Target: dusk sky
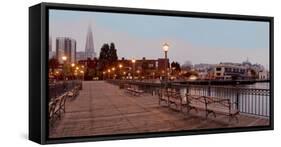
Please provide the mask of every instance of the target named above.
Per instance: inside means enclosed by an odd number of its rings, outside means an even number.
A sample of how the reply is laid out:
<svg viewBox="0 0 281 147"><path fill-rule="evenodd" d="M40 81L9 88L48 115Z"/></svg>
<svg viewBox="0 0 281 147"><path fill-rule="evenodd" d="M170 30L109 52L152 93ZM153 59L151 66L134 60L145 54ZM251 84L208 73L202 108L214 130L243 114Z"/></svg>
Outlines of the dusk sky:
<svg viewBox="0 0 281 147"><path fill-rule="evenodd" d="M262 64L268 69L269 65L269 23L267 22L214 19L178 17L157 16L147 15L124 14L63 10L50 10L49 21L50 32L49 33L52 38L52 50L55 51L55 37L71 37L77 41L77 51L85 51L85 43L87 30L89 25L92 27L93 32L95 52L99 55L102 44L114 42L117 49L118 57L133 58L138 59L144 57L151 59L163 58L164 54L162 48L163 43L168 42L170 45L168 56L171 61L176 61L182 64L186 61L190 61L194 64L203 63L217 64L220 62L233 62L240 63L244 61L248 58L250 62Z"/></svg>

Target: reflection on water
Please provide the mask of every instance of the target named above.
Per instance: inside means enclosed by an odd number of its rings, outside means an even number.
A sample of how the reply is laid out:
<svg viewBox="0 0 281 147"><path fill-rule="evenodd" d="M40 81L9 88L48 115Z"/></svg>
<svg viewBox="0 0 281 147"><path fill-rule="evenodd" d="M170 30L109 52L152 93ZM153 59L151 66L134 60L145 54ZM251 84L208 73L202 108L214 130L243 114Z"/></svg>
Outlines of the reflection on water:
<svg viewBox="0 0 281 147"><path fill-rule="evenodd" d="M270 85L269 82L265 82L261 83L257 83L248 85L238 85L241 87L253 88L258 89L269 89Z"/></svg>

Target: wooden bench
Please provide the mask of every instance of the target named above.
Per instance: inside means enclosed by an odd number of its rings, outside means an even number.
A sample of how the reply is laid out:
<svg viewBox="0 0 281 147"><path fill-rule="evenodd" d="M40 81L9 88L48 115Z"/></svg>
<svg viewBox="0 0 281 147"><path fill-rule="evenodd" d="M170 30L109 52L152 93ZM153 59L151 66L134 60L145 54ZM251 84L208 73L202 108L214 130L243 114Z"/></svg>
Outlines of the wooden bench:
<svg viewBox="0 0 281 147"><path fill-rule="evenodd" d="M207 104L206 106L207 118L209 114L213 114L215 118L217 114L220 114L225 115L229 117L229 122L233 119L234 119L238 122L239 121L237 115L239 114L239 110L236 107L236 103L232 103L230 100L230 99L216 97L204 96L206 100Z"/></svg>
<svg viewBox="0 0 281 147"><path fill-rule="evenodd" d="M79 92L80 86L77 86L75 87L70 91L67 93L67 96L71 98L74 98L78 96L79 94Z"/></svg>
<svg viewBox="0 0 281 147"><path fill-rule="evenodd" d="M165 90L163 89L159 89L157 90L158 98L158 102L160 106L162 101L163 102L165 102L168 106L169 99L168 101L168 96L164 94Z"/></svg>
<svg viewBox="0 0 281 147"><path fill-rule="evenodd" d="M178 110L178 107L180 107L180 111L182 111L183 102L180 92L175 90L167 90L168 100L169 106L174 105L175 105Z"/></svg>
<svg viewBox="0 0 281 147"><path fill-rule="evenodd" d="M49 122L50 126L54 126L53 125L55 122L56 121L61 118L63 112L64 114L65 112L65 105L67 94L68 93L64 93L64 94L51 100L49 103L49 110L48 108L49 114Z"/></svg>
<svg viewBox="0 0 281 147"><path fill-rule="evenodd" d="M206 109L206 99L202 96L194 95L190 95L186 94L186 104L185 104L187 108L187 113L188 113L192 110L196 110L194 111L198 112L198 110L202 110L205 111Z"/></svg>
<svg viewBox="0 0 281 147"><path fill-rule="evenodd" d="M180 92L174 89L167 88L165 89L159 89L158 92L158 102L160 106L161 102L165 102L170 108L171 106L172 105L176 105L174 106L178 109L180 106L180 111L182 111L183 100L182 99Z"/></svg>
<svg viewBox="0 0 281 147"><path fill-rule="evenodd" d="M127 93L128 93L134 96L139 96L144 93L144 91L139 89L129 87L127 88L126 89Z"/></svg>
<svg viewBox="0 0 281 147"><path fill-rule="evenodd" d="M239 110L235 108L236 103L231 103L230 99L216 97L206 96L199 96L186 94L187 102L186 106L187 108L187 113L189 113L192 109L196 110L197 113L199 109L205 111L205 114L206 120L210 114L213 114L214 117L216 117L218 113L219 114L225 115L229 117L229 123L234 117L238 123L238 120L239 122L237 115L239 114Z"/></svg>

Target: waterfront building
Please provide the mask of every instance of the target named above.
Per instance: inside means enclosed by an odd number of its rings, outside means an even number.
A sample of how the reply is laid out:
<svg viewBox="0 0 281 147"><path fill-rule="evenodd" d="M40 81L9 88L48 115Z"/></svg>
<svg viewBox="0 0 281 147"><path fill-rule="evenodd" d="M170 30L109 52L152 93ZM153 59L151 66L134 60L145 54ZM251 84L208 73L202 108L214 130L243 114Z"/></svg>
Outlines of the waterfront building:
<svg viewBox="0 0 281 147"><path fill-rule="evenodd" d="M211 73L213 69L213 66L215 65L211 64L199 63L201 64L195 64L193 68L198 74L198 79L211 79Z"/></svg>
<svg viewBox="0 0 281 147"><path fill-rule="evenodd" d="M247 68L250 68L252 65L248 58L247 59L247 60L243 62L242 63L243 66Z"/></svg>
<svg viewBox="0 0 281 147"><path fill-rule="evenodd" d="M269 72L265 70L261 70L263 71L259 71L258 74L259 80L269 80L270 76L269 77Z"/></svg>
<svg viewBox="0 0 281 147"><path fill-rule="evenodd" d="M246 67L241 65L242 64L230 63L221 63L219 64L214 66L214 73L215 79L234 80L232 79L244 79L248 78L247 72L247 68Z"/></svg>

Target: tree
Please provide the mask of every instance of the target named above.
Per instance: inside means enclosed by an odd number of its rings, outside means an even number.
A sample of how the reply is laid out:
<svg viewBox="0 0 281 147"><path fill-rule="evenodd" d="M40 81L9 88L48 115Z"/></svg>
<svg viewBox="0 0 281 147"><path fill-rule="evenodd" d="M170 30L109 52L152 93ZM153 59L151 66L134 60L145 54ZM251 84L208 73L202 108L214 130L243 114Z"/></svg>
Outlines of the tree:
<svg viewBox="0 0 281 147"><path fill-rule="evenodd" d="M181 71L181 68L179 63L177 62L172 62L171 64L172 70L174 68L175 71Z"/></svg>
<svg viewBox="0 0 281 147"><path fill-rule="evenodd" d="M101 48L99 59L99 69L101 70L105 70L103 69L107 68L109 62L108 61L109 47L109 45L107 44L103 44L103 46Z"/></svg>
<svg viewBox="0 0 281 147"><path fill-rule="evenodd" d="M115 44L113 43L110 44L109 55L109 59L112 63L117 61L118 60L117 51L115 47Z"/></svg>
<svg viewBox="0 0 281 147"><path fill-rule="evenodd" d="M111 66L115 66L117 62L118 58L117 54L117 50L116 50L114 42L109 45L110 44L105 43L102 47L100 52L99 61L99 70L105 70L107 68Z"/></svg>

